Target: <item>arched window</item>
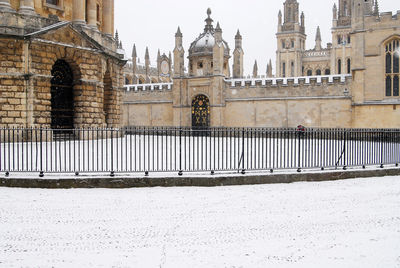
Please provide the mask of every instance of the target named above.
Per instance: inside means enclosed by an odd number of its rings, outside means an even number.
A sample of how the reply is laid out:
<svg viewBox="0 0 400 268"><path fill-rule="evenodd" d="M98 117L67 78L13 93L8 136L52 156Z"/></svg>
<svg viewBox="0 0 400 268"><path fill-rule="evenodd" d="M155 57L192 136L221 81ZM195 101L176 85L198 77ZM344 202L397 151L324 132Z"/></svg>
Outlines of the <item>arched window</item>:
<svg viewBox="0 0 400 268"><path fill-rule="evenodd" d="M316 75L319 76L322 74L320 69L319 68L316 72Z"/></svg>
<svg viewBox="0 0 400 268"><path fill-rule="evenodd" d="M341 59L338 59L338 74L341 74L342 72L342 63Z"/></svg>
<svg viewBox="0 0 400 268"><path fill-rule="evenodd" d="M308 70L307 72L307 76L312 76L312 70Z"/></svg>
<svg viewBox="0 0 400 268"><path fill-rule="evenodd" d="M347 73L350 74L351 72L351 59L347 59Z"/></svg>
<svg viewBox="0 0 400 268"><path fill-rule="evenodd" d="M386 97L399 97L399 78L400 74L399 71L399 67L400 41L397 39L393 40L386 44L385 49L385 71L386 75L385 80L385 93Z"/></svg>
<svg viewBox="0 0 400 268"><path fill-rule="evenodd" d="M330 75L331 74L330 69L325 69L325 75Z"/></svg>

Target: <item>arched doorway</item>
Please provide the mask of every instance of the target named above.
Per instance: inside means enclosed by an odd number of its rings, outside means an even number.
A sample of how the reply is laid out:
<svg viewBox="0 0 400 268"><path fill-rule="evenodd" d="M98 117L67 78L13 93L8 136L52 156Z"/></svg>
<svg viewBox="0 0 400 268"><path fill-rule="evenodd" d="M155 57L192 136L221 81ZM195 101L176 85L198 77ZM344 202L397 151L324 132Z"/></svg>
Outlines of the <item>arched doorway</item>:
<svg viewBox="0 0 400 268"><path fill-rule="evenodd" d="M210 109L209 100L207 96L203 95L197 95L192 101L192 127L195 128L208 128L210 125Z"/></svg>
<svg viewBox="0 0 400 268"><path fill-rule="evenodd" d="M51 72L52 76L51 83L51 129L73 129L74 127L73 121L74 117L73 89L73 74L72 70L67 62L63 60L57 60L53 67Z"/></svg>

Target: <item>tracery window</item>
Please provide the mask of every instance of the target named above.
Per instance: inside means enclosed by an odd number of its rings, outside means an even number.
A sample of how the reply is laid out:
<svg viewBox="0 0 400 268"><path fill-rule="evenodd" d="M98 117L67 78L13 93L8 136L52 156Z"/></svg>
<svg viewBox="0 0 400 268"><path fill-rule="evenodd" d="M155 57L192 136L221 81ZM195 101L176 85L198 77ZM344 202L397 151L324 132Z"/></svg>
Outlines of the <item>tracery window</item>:
<svg viewBox="0 0 400 268"><path fill-rule="evenodd" d="M338 74L341 74L342 70L341 72L342 68L342 63L341 59L338 59Z"/></svg>
<svg viewBox="0 0 400 268"><path fill-rule="evenodd" d="M325 69L325 75L330 75L331 74L330 69Z"/></svg>
<svg viewBox="0 0 400 268"><path fill-rule="evenodd" d="M321 70L319 68L316 72L316 75L319 76L321 75Z"/></svg>
<svg viewBox="0 0 400 268"><path fill-rule="evenodd" d="M308 70L307 72L307 76L312 76L312 70Z"/></svg>
<svg viewBox="0 0 400 268"><path fill-rule="evenodd" d="M347 59L347 73L350 74L351 72L351 59Z"/></svg>
<svg viewBox="0 0 400 268"><path fill-rule="evenodd" d="M399 97L399 75L400 77L399 68L400 44L400 40L396 39L386 44L385 49L385 93L386 97Z"/></svg>

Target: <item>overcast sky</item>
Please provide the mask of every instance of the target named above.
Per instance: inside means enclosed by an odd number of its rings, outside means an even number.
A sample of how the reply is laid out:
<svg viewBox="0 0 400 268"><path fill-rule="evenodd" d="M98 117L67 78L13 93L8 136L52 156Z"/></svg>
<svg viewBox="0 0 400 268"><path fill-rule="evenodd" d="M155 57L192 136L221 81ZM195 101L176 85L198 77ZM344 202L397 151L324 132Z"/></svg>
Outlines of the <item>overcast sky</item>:
<svg viewBox="0 0 400 268"><path fill-rule="evenodd" d="M272 59L275 74L275 63L277 20L277 15L281 8L283 13L283 0L159 0L141 0L137 1L127 0L116 0L115 5L115 25L127 54L130 58L133 44L136 44L138 56L143 62L146 46L148 46L152 65L154 66L158 49L167 54L174 49L174 35L179 25L183 34L185 53L185 65L187 66L188 47L204 29L207 8L211 7L214 27L219 20L223 33L223 37L228 43L231 49L231 56L234 48L234 37L238 28L243 36L243 42L245 65L245 74L251 74L254 63L257 59L260 74L264 74L268 60ZM325 48L327 42L331 42L332 10L333 4L339 0L300 0L300 12L304 10L307 39L307 49L314 48L317 25L321 27L322 40ZM380 12L400 10L400 0L379 0Z"/></svg>

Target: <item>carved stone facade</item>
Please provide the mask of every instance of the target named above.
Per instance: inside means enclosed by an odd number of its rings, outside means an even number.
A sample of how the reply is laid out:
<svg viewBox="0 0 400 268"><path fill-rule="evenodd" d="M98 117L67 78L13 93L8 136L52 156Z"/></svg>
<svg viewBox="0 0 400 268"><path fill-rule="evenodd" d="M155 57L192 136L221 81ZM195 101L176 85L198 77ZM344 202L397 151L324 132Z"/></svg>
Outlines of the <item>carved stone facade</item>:
<svg viewBox="0 0 400 268"><path fill-rule="evenodd" d="M235 49L233 55L233 72L232 76L226 63L230 56L229 46L222 38L222 30L219 24L214 28L209 10L204 32L194 41L189 49L189 61L186 74L184 61L185 51L182 45L183 36L179 28L175 36L173 83L154 85L132 85L126 88L124 95L124 125L157 126L167 125L182 126L196 126L197 115L206 108L195 104L201 100L209 103L207 120L203 118L210 126L241 127L295 127L300 124L309 127L333 127L400 128L399 67L400 13L379 13L377 0L359 0L339 1L339 11L335 3L333 11L332 41L324 49L319 28L317 31L315 49L305 50L305 15L299 12L299 3L295 0L286 0L284 4L284 14L279 12L278 20L276 76L272 76L272 63L268 63L267 76L259 76L257 62L254 67L253 77L243 78L243 57L242 38L239 31L235 38Z"/></svg>
<svg viewBox="0 0 400 268"><path fill-rule="evenodd" d="M84 127L119 127L121 123L121 102L123 82L122 68L126 62L113 37L113 0L90 0L26 1L1 0L0 8L0 127L48 127L66 129Z"/></svg>

